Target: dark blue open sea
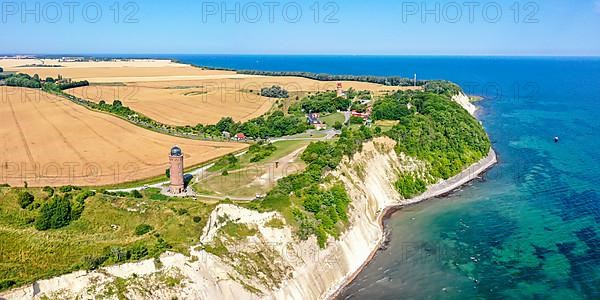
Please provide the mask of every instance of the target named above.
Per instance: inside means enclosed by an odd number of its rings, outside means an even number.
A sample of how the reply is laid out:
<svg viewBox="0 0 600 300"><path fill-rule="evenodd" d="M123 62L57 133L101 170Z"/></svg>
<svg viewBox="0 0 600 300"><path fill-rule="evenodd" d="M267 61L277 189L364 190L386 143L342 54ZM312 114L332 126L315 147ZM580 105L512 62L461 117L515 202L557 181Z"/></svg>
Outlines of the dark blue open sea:
<svg viewBox="0 0 600 300"><path fill-rule="evenodd" d="M407 208L393 215L386 223L391 235L390 247L379 254L343 293L340 299L396 299L401 298L424 299L600 299L600 58L437 57L343 56L200 56L166 55L186 62L200 65L245 69L322 72L338 74L397 75L410 77L416 72L420 79L447 79L461 84L468 93L482 96L479 115L499 155L500 164L487 174L486 180L472 184L446 198L433 200ZM553 143L554 136L560 136L560 144Z"/></svg>

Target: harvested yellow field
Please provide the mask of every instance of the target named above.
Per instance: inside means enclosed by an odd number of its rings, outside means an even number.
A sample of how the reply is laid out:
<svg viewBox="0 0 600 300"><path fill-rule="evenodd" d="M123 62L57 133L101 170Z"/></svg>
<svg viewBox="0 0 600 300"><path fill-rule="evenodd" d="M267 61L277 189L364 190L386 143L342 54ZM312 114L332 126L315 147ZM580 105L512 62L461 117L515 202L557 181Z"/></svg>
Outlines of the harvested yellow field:
<svg viewBox="0 0 600 300"><path fill-rule="evenodd" d="M178 145L184 150L186 166L197 165L229 153L235 152L245 148L246 144L198 141L168 136L143 129L110 115L91 111L83 107L63 99L35 90L19 88L0 87L0 164L0 183L7 183L14 186L22 186L25 181L31 186L61 185L98 186L134 181L164 174L168 161L169 150L174 145Z"/></svg>
<svg viewBox="0 0 600 300"><path fill-rule="evenodd" d="M56 78L60 75L65 78L69 78L73 80L87 80L94 83L132 83L146 81L193 80L252 77L248 75L239 75L234 72L225 71L205 70L184 64L176 63L166 60L138 60L86 62L64 62L54 59L1 59L0 66L9 71L24 73L31 75L37 74L42 78L51 77ZM51 67L31 67L34 65L45 65Z"/></svg>
<svg viewBox="0 0 600 300"><path fill-rule="evenodd" d="M313 92L334 91L337 87L337 81L320 81L302 77L286 76L262 76L231 74L215 74L199 80L183 80L138 82L130 85L134 85L150 87L166 87L170 88L196 86L206 86L208 91L214 91L215 87L225 88L228 90L252 90L257 91L264 87L269 87L274 85L278 85L291 92ZM343 89L346 90L352 88L355 90L368 90L375 93L399 90L422 89L419 87L406 87L388 86L377 84L364 82L350 81L342 81ZM218 76L222 76L219 78L213 78Z"/></svg>
<svg viewBox="0 0 600 300"><path fill-rule="evenodd" d="M289 91L292 99L311 93L336 90L337 81L320 81L299 77L259 76L238 74L230 71L207 70L165 60L135 60L96 62L62 62L57 60L23 59L3 59L0 63L6 70L30 74L38 74L41 78L62 76L74 80L89 80L93 86L69 90L68 93L96 102L103 100L110 104L117 99L122 101L124 105L159 122L171 125L179 125L214 124L224 117L231 117L237 121L246 121L262 115L269 111L278 100L258 96L262 88L277 85ZM397 90L420 89L411 87L395 87L363 82L343 81L343 89L368 90L376 94ZM30 67L34 65L45 65L50 67Z"/></svg>
<svg viewBox="0 0 600 300"><path fill-rule="evenodd" d="M235 90L226 91L208 86L202 86L183 88L167 88L140 86L136 85L122 86L95 86L83 87L65 91L75 96L97 102L103 100L108 103L112 103L116 99L122 101L124 105L149 117L160 122L171 125L215 124L223 117L231 117L237 121L246 121L261 116L270 110L275 100L252 93Z"/></svg>

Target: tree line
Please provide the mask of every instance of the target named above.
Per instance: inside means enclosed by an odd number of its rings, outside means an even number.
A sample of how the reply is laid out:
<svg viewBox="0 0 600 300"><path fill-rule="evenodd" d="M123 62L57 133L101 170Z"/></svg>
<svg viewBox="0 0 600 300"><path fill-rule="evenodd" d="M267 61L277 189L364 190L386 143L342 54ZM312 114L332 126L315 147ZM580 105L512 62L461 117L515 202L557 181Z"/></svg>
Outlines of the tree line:
<svg viewBox="0 0 600 300"><path fill-rule="evenodd" d="M396 76L378 76L356 75L335 75L323 73L318 74L309 72L285 72L271 71L249 70L238 70L237 74L268 76L285 76L300 77L322 81L353 81L374 83L389 86L413 86L415 83L412 79ZM415 85L419 86L424 85L427 81L418 80Z"/></svg>
<svg viewBox="0 0 600 300"><path fill-rule="evenodd" d="M290 115L286 115L281 111L276 111L269 114L244 122L236 122L230 117L224 117L216 125L207 125L199 124L194 128L198 131L212 136L221 136L223 132L229 132L230 134L243 133L246 137L254 139L264 139L296 134L304 132L309 128L303 116Z"/></svg>
<svg viewBox="0 0 600 300"><path fill-rule="evenodd" d="M4 80L4 84L8 86L20 87L29 88L34 88L38 89L41 88L47 91L65 90L67 89L85 86L89 86L89 82L87 80L79 81L64 81L60 79L56 80L51 77L49 77L44 80L40 79L39 75L35 74L32 76L22 73L12 74L2 75L0 78Z"/></svg>

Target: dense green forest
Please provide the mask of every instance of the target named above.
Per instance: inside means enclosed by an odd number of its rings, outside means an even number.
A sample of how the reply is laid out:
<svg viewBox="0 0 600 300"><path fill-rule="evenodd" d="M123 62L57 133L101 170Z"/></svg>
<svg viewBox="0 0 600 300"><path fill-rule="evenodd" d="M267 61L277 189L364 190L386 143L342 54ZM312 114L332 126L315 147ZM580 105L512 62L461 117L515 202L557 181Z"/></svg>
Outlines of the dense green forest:
<svg viewBox="0 0 600 300"><path fill-rule="evenodd" d="M466 167L484 157L489 151L491 144L488 137L480 123L458 104L451 100L447 94L448 90L440 90L441 94L430 92L401 91L385 97L374 104L373 111L374 120L396 120L400 122L385 134L397 141L397 151L402 152L427 162L431 165L430 173L433 177L446 179L458 173Z"/></svg>

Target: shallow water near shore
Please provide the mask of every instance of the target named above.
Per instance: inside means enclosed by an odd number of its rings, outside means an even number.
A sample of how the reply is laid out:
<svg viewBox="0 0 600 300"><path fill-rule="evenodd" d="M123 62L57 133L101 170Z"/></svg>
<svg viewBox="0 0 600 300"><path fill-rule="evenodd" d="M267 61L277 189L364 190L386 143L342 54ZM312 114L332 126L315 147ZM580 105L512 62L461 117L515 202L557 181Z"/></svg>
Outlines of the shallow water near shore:
<svg viewBox="0 0 600 300"><path fill-rule="evenodd" d="M391 241L341 294L339 299L472 299L600 299L600 159L600 58L431 57L323 56L203 56L169 56L188 63L239 69L254 69L280 71L302 71L362 75L399 75L410 78L415 72L423 79L447 79L461 84L467 93L483 96L479 114L499 156L500 164L486 174L484 181L474 182L445 198L430 200L401 210L386 221L386 228L391 231ZM559 144L552 141L555 136L561 137Z"/></svg>

